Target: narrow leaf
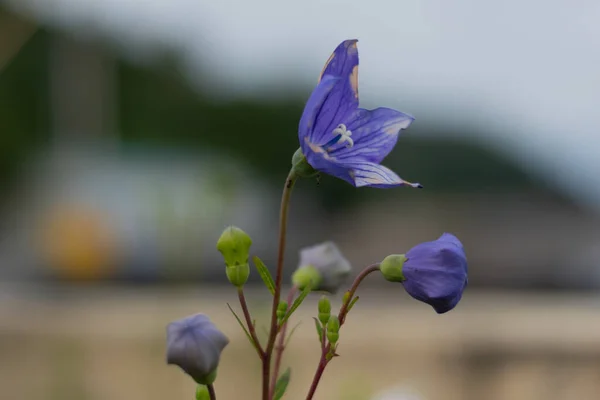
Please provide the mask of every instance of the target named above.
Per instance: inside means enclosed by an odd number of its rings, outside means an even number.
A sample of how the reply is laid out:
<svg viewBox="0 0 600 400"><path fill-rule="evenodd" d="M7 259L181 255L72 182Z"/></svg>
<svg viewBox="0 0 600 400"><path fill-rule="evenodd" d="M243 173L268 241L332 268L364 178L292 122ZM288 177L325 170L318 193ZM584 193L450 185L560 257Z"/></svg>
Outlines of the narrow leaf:
<svg viewBox="0 0 600 400"><path fill-rule="evenodd" d="M301 323L301 321L300 321L292 328L284 344L284 347L287 347L288 344L291 339L292 336L295 331Z"/></svg>
<svg viewBox="0 0 600 400"><path fill-rule="evenodd" d="M348 311L350 311L359 299L359 297L357 296L353 298L349 304L348 309Z"/></svg>
<svg viewBox="0 0 600 400"><path fill-rule="evenodd" d="M228 302L227 305L229 309L236 319L239 324L242 328L248 339L254 348L258 350L257 345L258 344L255 344L253 339L249 332L239 317L232 308Z"/></svg>
<svg viewBox="0 0 600 400"><path fill-rule="evenodd" d="M259 257L255 256L253 258L254 263L259 274L266 286L273 296L275 292L275 284L273 279L268 269Z"/></svg>
<svg viewBox="0 0 600 400"><path fill-rule="evenodd" d="M288 310L286 314L282 319L280 326L284 326L283 325L289 318L293 313L301 304L311 291L312 289L311 285L307 285L300 294L294 301L290 308Z"/></svg>
<svg viewBox="0 0 600 400"><path fill-rule="evenodd" d="M319 342L321 342L323 335L323 329L321 324L319 320L315 317L313 317L313 318L315 322L316 329L318 334Z"/></svg>
<svg viewBox="0 0 600 400"><path fill-rule="evenodd" d="M273 400L280 400L283 396L284 395L291 378L291 369L288 367L285 371L278 379L276 383L274 393Z"/></svg>

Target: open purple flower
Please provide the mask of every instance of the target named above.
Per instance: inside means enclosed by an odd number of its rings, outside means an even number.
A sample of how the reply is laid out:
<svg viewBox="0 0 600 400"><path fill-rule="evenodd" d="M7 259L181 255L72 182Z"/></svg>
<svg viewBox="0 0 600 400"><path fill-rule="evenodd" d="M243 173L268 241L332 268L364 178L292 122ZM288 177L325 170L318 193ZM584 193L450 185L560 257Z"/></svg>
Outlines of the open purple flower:
<svg viewBox="0 0 600 400"><path fill-rule="evenodd" d="M307 102L299 124L299 139L302 152L307 161L314 169L342 179L356 187L368 186L382 188L404 185L421 188L420 184L407 182L390 170L380 164L396 144L400 130L408 128L414 119L412 116L387 108L380 108L369 110L358 108L358 57L357 40L346 40L337 47L327 62L321 74L318 84Z"/></svg>

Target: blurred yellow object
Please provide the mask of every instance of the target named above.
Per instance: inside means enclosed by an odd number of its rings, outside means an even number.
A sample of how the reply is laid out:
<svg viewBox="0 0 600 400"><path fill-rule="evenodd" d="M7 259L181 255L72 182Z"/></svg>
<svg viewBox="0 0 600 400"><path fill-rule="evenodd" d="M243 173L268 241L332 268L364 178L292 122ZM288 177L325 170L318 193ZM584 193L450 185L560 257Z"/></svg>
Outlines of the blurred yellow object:
<svg viewBox="0 0 600 400"><path fill-rule="evenodd" d="M79 207L62 207L51 212L49 219L45 221L42 231L43 248L49 262L50 266L57 269L61 277L76 280L93 280L103 278L111 274L114 269L116 258L116 248L113 235L110 228L107 224L108 218L98 211Z"/></svg>

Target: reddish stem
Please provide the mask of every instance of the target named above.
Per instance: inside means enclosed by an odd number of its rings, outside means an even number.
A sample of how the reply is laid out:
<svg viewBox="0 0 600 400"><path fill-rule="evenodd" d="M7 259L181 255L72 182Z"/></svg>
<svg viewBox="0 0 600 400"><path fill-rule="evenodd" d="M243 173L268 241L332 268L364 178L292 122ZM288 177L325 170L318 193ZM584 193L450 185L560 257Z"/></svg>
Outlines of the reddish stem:
<svg viewBox="0 0 600 400"><path fill-rule="evenodd" d="M273 373L272 372L271 380L269 398L273 398L276 383L278 378L281 365L282 358L285 347L285 339L289 318L283 325L280 332L277 343L275 347L275 357ZM288 312L291 307L295 295L297 291L297 287L293 286L290 290L288 294L287 301L288 306L287 307Z"/></svg>
<svg viewBox="0 0 600 400"><path fill-rule="evenodd" d="M283 276L283 268L285 249L288 210L292 191L295 182L297 178L294 172L290 171L286 181L282 195L280 210L279 225L278 257L277 262L276 274L271 317L271 325L267 345L262 357L263 369L263 383L262 400L270 400L269 382L271 359L275 343L279 328L277 318L277 309L280 301Z"/></svg>
<svg viewBox="0 0 600 400"><path fill-rule="evenodd" d="M258 339L254 325L252 322L251 318L245 297L242 287L238 287L238 296L241 307L248 327L248 330L255 345L255 348L261 360L264 356L264 352Z"/></svg>
<svg viewBox="0 0 600 400"><path fill-rule="evenodd" d="M380 263L376 263L365 268L355 279L348 293L346 300L342 305L339 312L338 317L341 327L345 321L348 311L348 307L354 296L361 282L371 273L379 270ZM330 360L326 359L331 347L331 343L328 343L325 347L325 338L326 334L325 331L326 327L324 327L322 342L322 348L321 357L310 388L306 398L306 400L312 400L325 369Z"/></svg>
<svg viewBox="0 0 600 400"><path fill-rule="evenodd" d="M208 392L209 394L210 400L216 400L216 395L215 390L213 384L208 384L210 385L207 385Z"/></svg>

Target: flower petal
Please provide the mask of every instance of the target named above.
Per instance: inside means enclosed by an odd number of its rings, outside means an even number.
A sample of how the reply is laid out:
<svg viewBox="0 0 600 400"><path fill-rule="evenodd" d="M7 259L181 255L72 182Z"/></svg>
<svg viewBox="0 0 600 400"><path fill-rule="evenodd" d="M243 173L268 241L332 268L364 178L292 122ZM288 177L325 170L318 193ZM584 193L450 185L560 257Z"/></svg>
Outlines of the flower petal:
<svg viewBox="0 0 600 400"><path fill-rule="evenodd" d="M378 108L374 110L357 109L353 120L349 122L347 127L352 133L352 137L354 141L354 146L349 148L342 146L332 151L331 155L336 157L341 162L352 159L379 163L391 152L397 141L400 130L408 128L414 120L413 116L388 108Z"/></svg>
<svg viewBox="0 0 600 400"><path fill-rule="evenodd" d="M353 178L354 182L352 183L357 187L361 187L366 186L378 188L386 188L403 185L408 185L417 188L423 188L419 183L411 183L402 179L390 169L376 163L364 161L365 162L354 162L344 165L351 169L350 174Z"/></svg>
<svg viewBox="0 0 600 400"><path fill-rule="evenodd" d="M315 169L326 174L337 177L344 180L355 186L353 177L351 175L351 171L347 166L337 163L335 159L332 159L326 151L320 147L312 144L305 138L304 144L307 149L305 151L303 145L303 152L309 164Z"/></svg>
<svg viewBox="0 0 600 400"><path fill-rule="evenodd" d="M307 155L311 150L308 146L309 141L304 139L310 139L315 126L315 122L322 108L324 103L330 94L334 86L339 80L339 78L329 75L324 77L313 91L306 104L299 123L298 135L303 154Z"/></svg>
<svg viewBox="0 0 600 400"><path fill-rule="evenodd" d="M459 239L454 235L449 233L444 233L436 240L440 241L449 242L454 244L463 250L463 246Z"/></svg>
<svg viewBox="0 0 600 400"><path fill-rule="evenodd" d="M316 119L315 129L311 138L311 142L319 145L323 145L333 138L332 133L333 129L338 125L346 121L358 107L358 67L359 59L358 57L357 40L347 40L338 45L325 65L319 79L321 82L328 76L332 76L340 78L322 106Z"/></svg>
<svg viewBox="0 0 600 400"><path fill-rule="evenodd" d="M406 255L407 259L402 270L406 280L402 282L408 293L416 299L431 305L439 313L444 313L454 308L461 298L468 281L467 273L468 269L466 257L462 245L458 239L452 235L446 234L435 241L422 243L409 250Z"/></svg>

